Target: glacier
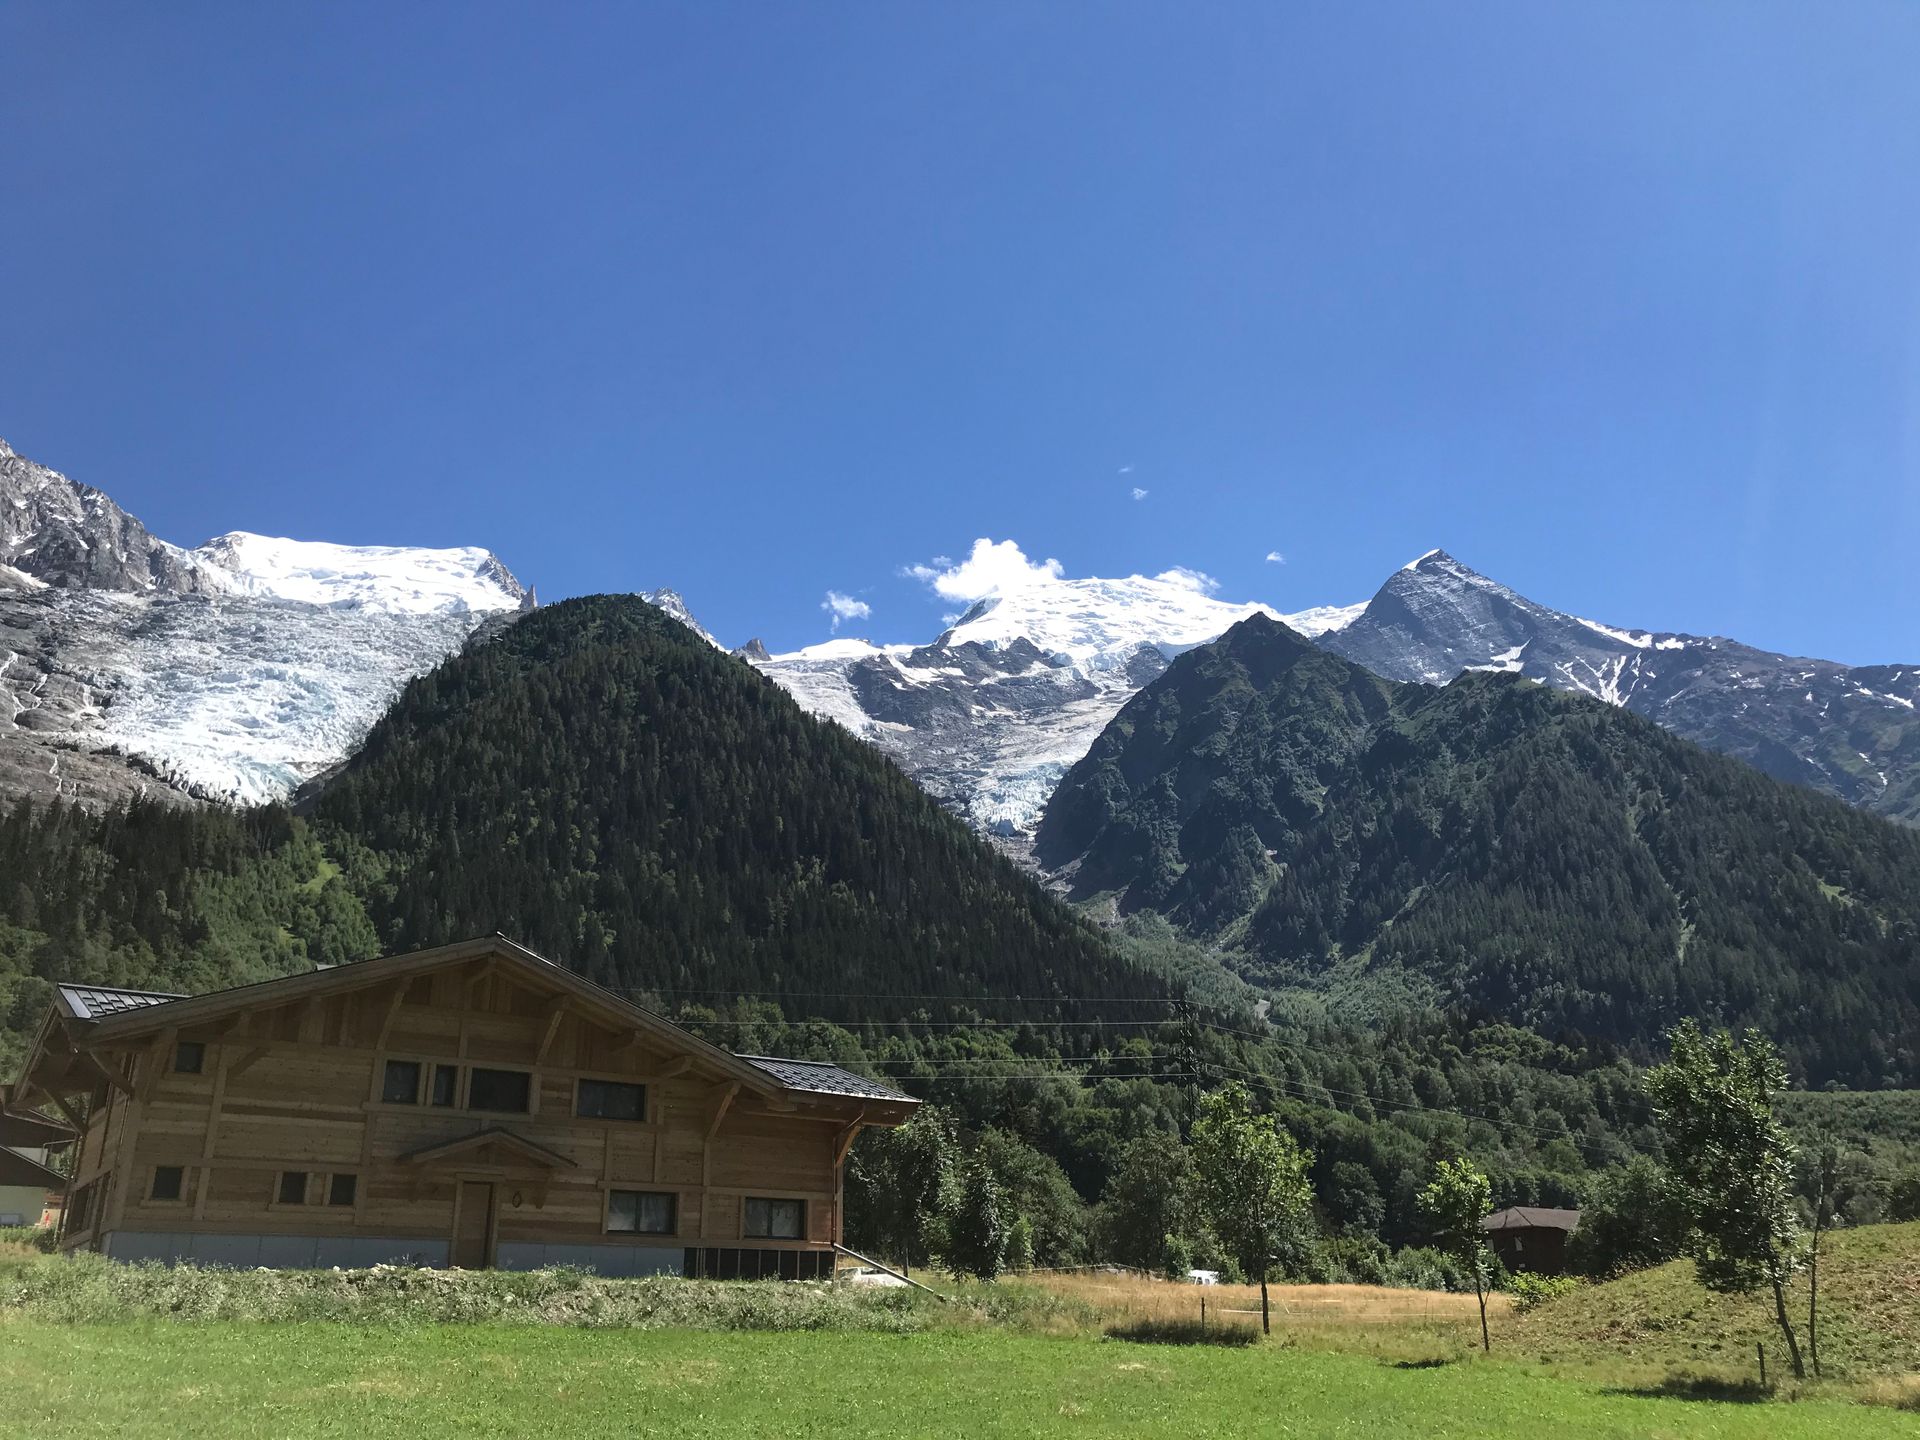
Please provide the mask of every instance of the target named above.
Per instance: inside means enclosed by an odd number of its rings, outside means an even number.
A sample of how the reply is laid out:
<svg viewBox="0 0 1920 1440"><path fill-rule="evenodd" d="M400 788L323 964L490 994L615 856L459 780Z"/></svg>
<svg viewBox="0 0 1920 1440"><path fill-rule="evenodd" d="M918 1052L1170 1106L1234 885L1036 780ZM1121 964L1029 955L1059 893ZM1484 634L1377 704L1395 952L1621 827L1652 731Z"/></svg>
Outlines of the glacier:
<svg viewBox="0 0 1920 1440"><path fill-rule="evenodd" d="M462 647L478 629L536 603L492 552L476 547L359 546L230 532L189 550L155 537L106 495L24 458L0 441L0 790L96 802L157 793L241 805L281 801L352 753L405 684Z"/></svg>
<svg viewBox="0 0 1920 1440"><path fill-rule="evenodd" d="M1180 653L1211 640L1252 613L1263 613L1317 635L1354 620L1365 606L1325 607L1289 617L1263 604L1220 602L1179 571L1156 577L1042 579L979 599L928 645L880 644L844 637L783 654L742 653L812 713L836 722L887 752L907 773L979 831L1017 842L1028 835L1057 784L1124 704Z"/></svg>

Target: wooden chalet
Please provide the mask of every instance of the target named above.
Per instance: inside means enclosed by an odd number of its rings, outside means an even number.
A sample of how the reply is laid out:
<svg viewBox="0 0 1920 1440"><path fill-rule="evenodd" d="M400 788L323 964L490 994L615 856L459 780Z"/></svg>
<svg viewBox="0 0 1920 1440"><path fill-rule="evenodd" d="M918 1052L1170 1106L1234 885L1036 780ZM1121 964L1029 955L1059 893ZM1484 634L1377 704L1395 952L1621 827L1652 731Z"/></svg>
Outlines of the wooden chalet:
<svg viewBox="0 0 1920 1440"><path fill-rule="evenodd" d="M568 1262L604 1273L806 1278L830 1274L842 1229L842 1169L863 1127L899 1125L918 1103L902 1091L828 1064L731 1054L499 936L188 997L85 985L59 985L14 1094L15 1106L52 1104L78 1131L60 1246L122 1258L295 1268L404 1263L521 1269Z"/></svg>
<svg viewBox="0 0 1920 1440"><path fill-rule="evenodd" d="M1580 1210L1529 1206L1515 1206L1495 1212L1482 1219L1481 1226L1494 1253L1510 1272L1558 1275L1566 1269L1566 1244L1580 1222Z"/></svg>

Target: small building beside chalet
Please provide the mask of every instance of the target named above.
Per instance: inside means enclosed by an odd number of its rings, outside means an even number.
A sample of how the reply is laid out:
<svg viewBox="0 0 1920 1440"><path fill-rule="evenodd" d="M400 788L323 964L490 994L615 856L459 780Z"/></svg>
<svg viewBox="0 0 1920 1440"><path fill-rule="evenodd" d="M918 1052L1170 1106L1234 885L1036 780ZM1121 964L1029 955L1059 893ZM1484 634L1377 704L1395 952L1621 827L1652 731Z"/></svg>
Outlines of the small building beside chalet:
<svg viewBox="0 0 1920 1440"><path fill-rule="evenodd" d="M1509 1272L1557 1275L1566 1269L1566 1243L1579 1224L1581 1211L1572 1209L1515 1206L1489 1214L1481 1221L1489 1246Z"/></svg>
<svg viewBox="0 0 1920 1440"><path fill-rule="evenodd" d="M48 1212L50 1197L56 1201L65 1188L65 1177L48 1167L49 1152L72 1141L74 1133L66 1126L33 1114L16 1113L11 1107L10 1088L0 1084L0 1226L37 1226Z"/></svg>
<svg viewBox="0 0 1920 1440"><path fill-rule="evenodd" d="M829 1064L733 1054L499 936L190 997L64 984L37 1034L13 1103L54 1106L78 1132L60 1245L121 1258L297 1268L403 1263L522 1269L567 1262L610 1275L679 1273L727 1278L811 1278L831 1274L843 1224L842 1175L847 1152L864 1127L899 1125L918 1103L904 1092Z"/></svg>

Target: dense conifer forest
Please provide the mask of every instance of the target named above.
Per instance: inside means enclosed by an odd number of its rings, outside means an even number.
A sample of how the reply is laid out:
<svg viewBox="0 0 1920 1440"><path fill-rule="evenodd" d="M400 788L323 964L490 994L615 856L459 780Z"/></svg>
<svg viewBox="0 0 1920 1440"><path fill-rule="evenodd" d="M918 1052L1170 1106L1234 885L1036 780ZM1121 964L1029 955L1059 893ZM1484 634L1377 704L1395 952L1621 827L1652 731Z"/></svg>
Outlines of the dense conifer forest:
<svg viewBox="0 0 1920 1440"><path fill-rule="evenodd" d="M1072 997L1114 993L1167 997L1157 978L1132 972L1093 930L976 838L871 747L806 715L785 693L637 597L598 597L547 607L410 685L315 808L314 819L390 948L409 948L500 930L613 988L670 993L727 991L1024 997L1035 1018L1072 1009Z"/></svg>
<svg viewBox="0 0 1920 1440"><path fill-rule="evenodd" d="M1322 652L1276 622L1256 616L1178 661L1127 706L1060 787L1038 834L1041 860L1069 872L1081 897L1112 893L1122 911L1152 910L1218 947L1247 977L1270 987L1320 990L1350 1014L1426 1005L1479 1008L1546 1033L1582 1033L1646 1056L1681 1016L1770 1032L1803 1080L1871 1087L1920 1081L1920 835L1709 753L1621 709L1500 674L1470 674L1443 688L1391 684Z"/></svg>

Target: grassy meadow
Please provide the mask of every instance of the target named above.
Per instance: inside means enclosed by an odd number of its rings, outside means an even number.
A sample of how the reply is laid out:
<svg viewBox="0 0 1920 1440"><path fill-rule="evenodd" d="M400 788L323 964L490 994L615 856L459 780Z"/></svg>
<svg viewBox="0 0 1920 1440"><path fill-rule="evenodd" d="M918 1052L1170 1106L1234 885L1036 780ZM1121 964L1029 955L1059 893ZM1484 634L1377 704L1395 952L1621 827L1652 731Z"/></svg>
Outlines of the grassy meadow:
<svg viewBox="0 0 1920 1440"><path fill-rule="evenodd" d="M1706 1295L1685 1265L1668 1265L1518 1312L1499 1296L1492 1307L1495 1354L1480 1356L1474 1297L1347 1286L1274 1286L1274 1335L1258 1337L1255 1287L1208 1287L1208 1328L1198 1329L1200 1289L1137 1277L1045 1274L996 1284L953 1286L950 1303L913 1291L794 1284L603 1280L583 1273L213 1271L50 1258L16 1243L0 1250L0 1435L437 1437L481 1433L521 1436L1045 1436L1271 1435L1871 1437L1920 1434L1920 1223L1839 1233L1825 1263L1827 1381L1765 1394L1753 1383L1752 1340L1770 1338L1759 1302Z"/></svg>
<svg viewBox="0 0 1920 1440"><path fill-rule="evenodd" d="M1562 1380L1497 1361L1405 1362L1287 1347L1160 1346L971 1329L897 1335L856 1332L595 1331L479 1325L406 1328L228 1322L45 1326L15 1319L0 1324L9 1363L0 1374L0 1426L19 1436L215 1437L220 1436L519 1436L833 1437L1219 1436L1711 1436L1786 1439L1844 1434L1862 1440L1916 1433L1913 1416L1827 1400L1785 1405L1723 1404Z"/></svg>

